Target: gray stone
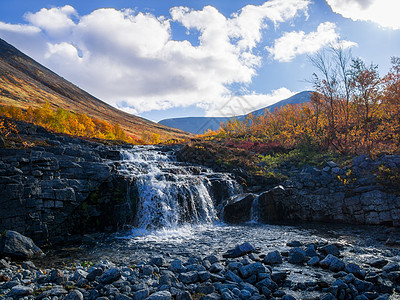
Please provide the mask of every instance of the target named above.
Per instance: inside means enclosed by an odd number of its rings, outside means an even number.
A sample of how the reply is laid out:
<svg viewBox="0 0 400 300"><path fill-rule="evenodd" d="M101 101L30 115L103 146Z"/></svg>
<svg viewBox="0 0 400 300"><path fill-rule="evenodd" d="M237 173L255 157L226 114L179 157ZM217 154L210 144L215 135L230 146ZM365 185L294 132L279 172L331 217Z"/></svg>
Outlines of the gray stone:
<svg viewBox="0 0 400 300"><path fill-rule="evenodd" d="M339 250L335 245L331 244L320 248L320 251L326 254L326 255L330 254L337 257L338 256L340 255L340 251Z"/></svg>
<svg viewBox="0 0 400 300"><path fill-rule="evenodd" d="M251 252L255 251L255 247L250 244L251 243L246 242L242 244L237 246L233 249L229 250L225 253L223 255L224 258L234 258L243 256Z"/></svg>
<svg viewBox="0 0 400 300"><path fill-rule="evenodd" d="M165 264L165 260L164 257L160 256L156 256L158 257L153 257L150 262L150 263L159 267L164 265Z"/></svg>
<svg viewBox="0 0 400 300"><path fill-rule="evenodd" d="M203 294L205 295L210 294L215 292L215 287L210 283L204 283L206 284L201 284L197 289L196 291L199 293Z"/></svg>
<svg viewBox="0 0 400 300"><path fill-rule="evenodd" d="M311 266L315 266L318 265L319 261L320 263L320 260L318 256L313 256L315 257L311 257L307 262L307 265Z"/></svg>
<svg viewBox="0 0 400 300"><path fill-rule="evenodd" d="M213 263L209 269L210 272L214 273L218 273L224 270L224 268L220 263L216 262L214 263Z"/></svg>
<svg viewBox="0 0 400 300"><path fill-rule="evenodd" d="M289 262L293 264L303 264L306 260L305 251L302 249L298 247L294 247L296 248L292 248L289 252L288 262Z"/></svg>
<svg viewBox="0 0 400 300"><path fill-rule="evenodd" d="M382 268L382 269L384 272L388 272L389 274L389 272L398 271L400 270L400 265L398 263L394 262L392 263L391 263Z"/></svg>
<svg viewBox="0 0 400 300"><path fill-rule="evenodd" d="M26 237L19 233L15 231L8 230L4 234L0 236L0 255L12 257L20 259L24 259L37 258L42 257L44 254L42 250L38 247L35 244L30 238Z"/></svg>
<svg viewBox="0 0 400 300"><path fill-rule="evenodd" d="M146 289L142 289L137 291L133 294L133 299L136 300L143 300L147 298L149 294L149 289L145 288Z"/></svg>
<svg viewBox="0 0 400 300"><path fill-rule="evenodd" d="M30 295L33 293L33 289L32 288L28 286L17 285L11 288L11 294L16 297L21 297Z"/></svg>
<svg viewBox="0 0 400 300"><path fill-rule="evenodd" d="M361 279L363 278L363 274L359 266L353 263L349 263L348 265L347 263L345 270L347 273L351 273L355 275L357 277Z"/></svg>
<svg viewBox="0 0 400 300"><path fill-rule="evenodd" d="M247 278L253 275L257 275L259 273L265 273L266 271L266 269L264 265L261 264L263 263L258 262L256 263L254 263L243 266L239 268L239 272L242 278Z"/></svg>
<svg viewBox="0 0 400 300"><path fill-rule="evenodd" d="M170 270L176 272L180 272L184 271L184 268L181 260L180 259L176 259L172 261L169 267Z"/></svg>
<svg viewBox="0 0 400 300"><path fill-rule="evenodd" d="M96 278L97 277L102 275L103 274L103 270L100 268L91 268L89 271L87 276L86 277L87 280L90 281L94 281Z"/></svg>
<svg viewBox="0 0 400 300"><path fill-rule="evenodd" d="M191 272L181 273L179 276L180 281L186 284L189 284L197 282L199 277L198 272L194 271L189 271Z"/></svg>
<svg viewBox="0 0 400 300"><path fill-rule="evenodd" d="M269 252L264 258L263 261L264 263L269 265L280 264L282 263L282 258L279 252L280 251L271 251L273 252Z"/></svg>
<svg viewBox="0 0 400 300"><path fill-rule="evenodd" d="M208 280L208 278L209 280L211 276L209 272L207 271L200 271L199 273L198 271L198 276L200 281L203 282Z"/></svg>
<svg viewBox="0 0 400 300"><path fill-rule="evenodd" d="M319 262L319 264L321 267L328 268L333 271L336 272L337 272L341 271L345 269L345 263L333 255L332 254L328 254L324 259Z"/></svg>
<svg viewBox="0 0 400 300"><path fill-rule="evenodd" d="M192 298L189 292L187 291L183 291L179 292L176 296L176 300L192 300Z"/></svg>
<svg viewBox="0 0 400 300"><path fill-rule="evenodd" d="M309 257L313 257L317 256L317 251L316 253L315 246L313 244L309 244L311 245L308 245L305 251L305 255Z"/></svg>
<svg viewBox="0 0 400 300"><path fill-rule="evenodd" d="M286 245L290 247L301 247L302 245L302 243L301 242L297 240L292 240L294 241L289 241Z"/></svg>
<svg viewBox="0 0 400 300"><path fill-rule="evenodd" d="M84 298L83 299L83 294L78 290L74 290L70 292L64 299L65 300L83 300Z"/></svg>
<svg viewBox="0 0 400 300"><path fill-rule="evenodd" d="M120 278L122 273L119 269L115 268L113 268L102 274L98 279L98 281L103 284L108 284L112 283L116 281Z"/></svg>
<svg viewBox="0 0 400 300"><path fill-rule="evenodd" d="M154 270L154 268L153 267L149 265L145 265L144 267L143 265L142 271L143 275L147 276L151 276L153 274Z"/></svg>
<svg viewBox="0 0 400 300"><path fill-rule="evenodd" d="M147 299L150 300L168 300L172 299L172 296L170 292L168 291L159 291L150 295Z"/></svg>

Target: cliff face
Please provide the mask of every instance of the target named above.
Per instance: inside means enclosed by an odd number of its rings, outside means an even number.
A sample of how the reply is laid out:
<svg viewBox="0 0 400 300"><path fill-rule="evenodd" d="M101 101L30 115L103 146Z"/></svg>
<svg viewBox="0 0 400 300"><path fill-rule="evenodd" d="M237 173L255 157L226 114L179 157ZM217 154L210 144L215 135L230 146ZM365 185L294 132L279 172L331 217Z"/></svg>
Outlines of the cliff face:
<svg viewBox="0 0 400 300"><path fill-rule="evenodd" d="M69 234L109 230L114 230L126 223L130 223L135 215L135 205L127 200L134 202L135 198L134 192L129 190L130 180L116 173L116 167L120 158L120 153L116 147L65 136L53 134L40 127L24 123L18 122L19 136L29 135L30 140L34 140L38 146L20 149L10 148L0 148L0 230L15 230L32 238L39 243L63 241Z"/></svg>

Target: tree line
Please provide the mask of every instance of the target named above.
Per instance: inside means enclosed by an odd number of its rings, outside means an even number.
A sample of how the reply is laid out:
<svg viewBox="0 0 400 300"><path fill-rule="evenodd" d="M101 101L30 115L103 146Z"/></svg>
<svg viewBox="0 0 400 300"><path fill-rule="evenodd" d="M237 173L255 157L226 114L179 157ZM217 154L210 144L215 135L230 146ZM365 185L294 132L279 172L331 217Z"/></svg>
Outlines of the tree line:
<svg viewBox="0 0 400 300"><path fill-rule="evenodd" d="M374 64L367 64L359 58L353 58L349 50L345 50L340 47L332 47L319 52L309 59L316 69L311 80L315 90L311 95L310 102L294 105L288 105L278 108L271 112L267 109L263 115L257 117L250 115L243 122L233 118L214 132L210 131L206 133L204 137L243 140L256 142L269 143L288 149L304 144L315 145L321 149L332 150L342 153L355 155L366 154L374 156L384 153L400 153L400 57L391 57L391 68L385 76L381 77L378 72L378 66Z"/></svg>

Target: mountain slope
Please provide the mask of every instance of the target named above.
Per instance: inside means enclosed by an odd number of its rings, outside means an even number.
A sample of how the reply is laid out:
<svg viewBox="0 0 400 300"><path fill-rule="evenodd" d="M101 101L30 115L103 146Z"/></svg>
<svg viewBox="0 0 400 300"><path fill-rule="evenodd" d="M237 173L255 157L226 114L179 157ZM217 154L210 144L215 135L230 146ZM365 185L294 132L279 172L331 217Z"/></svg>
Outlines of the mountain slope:
<svg viewBox="0 0 400 300"><path fill-rule="evenodd" d="M79 113L86 113L87 115L101 119L113 124L118 123L122 129L131 135L140 138L143 132L160 134L161 137L181 138L189 135L188 133L153 122L137 116L132 115L117 109L100 100L74 85L32 59L21 52L17 49L0 38L0 105L11 105L23 108L25 109L30 106L35 107L42 107L47 101L53 109L62 108Z"/></svg>
<svg viewBox="0 0 400 300"><path fill-rule="evenodd" d="M166 119L159 121L159 123L167 126L172 127L196 134L200 134L204 133L207 129L216 130L220 127L220 123L225 123L232 118L228 117L184 117L182 118L174 118ZM265 109L269 109L272 113L276 108L290 104L294 104L306 102L310 101L311 91L303 91L288 98L280 101L274 104L267 107L256 110L250 113L256 116L264 114ZM236 116L237 119L242 120L246 118L249 114L245 115Z"/></svg>

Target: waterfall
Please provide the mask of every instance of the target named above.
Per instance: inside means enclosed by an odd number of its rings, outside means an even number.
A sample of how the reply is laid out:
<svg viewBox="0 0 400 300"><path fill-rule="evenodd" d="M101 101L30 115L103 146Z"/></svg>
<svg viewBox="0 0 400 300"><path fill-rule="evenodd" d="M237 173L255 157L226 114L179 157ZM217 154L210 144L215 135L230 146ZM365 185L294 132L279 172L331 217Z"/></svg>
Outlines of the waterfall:
<svg viewBox="0 0 400 300"><path fill-rule="evenodd" d="M137 212L135 224L137 228L148 230L163 228L174 228L186 224L209 224L218 220L218 215L216 207L215 191L213 185L214 180L218 180L220 188L222 181L229 197L241 192L241 188L229 174L215 172L204 167L190 165L185 163L177 162L172 151L163 151L161 147L151 146L137 146L131 149L123 151L120 172L133 177L135 186L138 193Z"/></svg>

